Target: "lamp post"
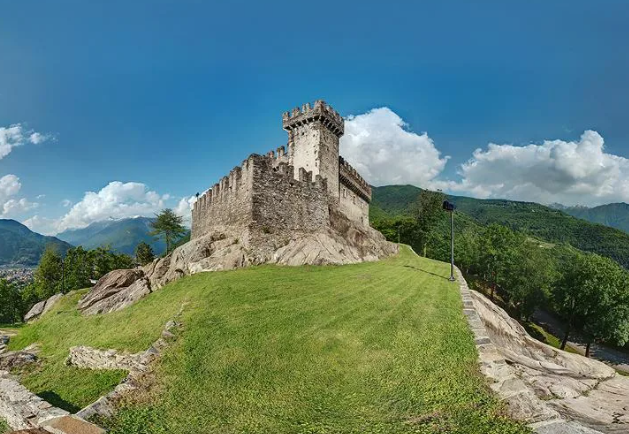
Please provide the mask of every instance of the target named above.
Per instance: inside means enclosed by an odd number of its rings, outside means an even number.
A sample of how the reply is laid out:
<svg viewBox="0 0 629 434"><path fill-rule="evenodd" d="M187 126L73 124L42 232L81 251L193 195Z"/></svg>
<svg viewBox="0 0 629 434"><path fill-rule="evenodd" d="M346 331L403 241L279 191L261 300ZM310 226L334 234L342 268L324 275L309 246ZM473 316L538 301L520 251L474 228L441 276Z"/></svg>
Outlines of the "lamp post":
<svg viewBox="0 0 629 434"><path fill-rule="evenodd" d="M444 201L442 206L445 211L450 213L451 217L451 274L449 278L450 281L455 281L454 272L454 217L453 219L455 209L455 205L448 201Z"/></svg>

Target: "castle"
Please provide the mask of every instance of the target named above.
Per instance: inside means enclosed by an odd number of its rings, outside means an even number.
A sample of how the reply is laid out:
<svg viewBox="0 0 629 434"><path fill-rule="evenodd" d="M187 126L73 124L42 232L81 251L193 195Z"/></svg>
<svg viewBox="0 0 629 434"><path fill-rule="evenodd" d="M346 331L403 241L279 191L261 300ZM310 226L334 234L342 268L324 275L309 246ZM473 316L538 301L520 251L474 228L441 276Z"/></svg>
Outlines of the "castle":
<svg viewBox="0 0 629 434"><path fill-rule="evenodd" d="M312 106L308 103L283 114L282 125L288 134L288 144L268 153L264 156L253 154L205 193L199 197L192 210L192 239L230 229L245 229L261 233L317 233L334 226L339 213L357 227L369 230L369 204L371 200L371 188L352 166L339 155L339 139L344 133L344 120L333 108L320 99Z"/></svg>

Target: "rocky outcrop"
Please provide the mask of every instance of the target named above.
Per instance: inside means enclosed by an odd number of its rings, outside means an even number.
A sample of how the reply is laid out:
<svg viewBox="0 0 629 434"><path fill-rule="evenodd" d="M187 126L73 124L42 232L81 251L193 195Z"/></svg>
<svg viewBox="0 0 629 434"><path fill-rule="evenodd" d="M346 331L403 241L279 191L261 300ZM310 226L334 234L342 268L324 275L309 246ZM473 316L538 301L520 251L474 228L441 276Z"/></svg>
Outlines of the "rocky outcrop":
<svg viewBox="0 0 629 434"><path fill-rule="evenodd" d="M340 213L331 212L331 218L334 229L330 228L314 233L276 233L271 229L251 228L238 232L233 232L228 228L196 238L174 250L171 254L156 260L140 269L126 270L115 270L101 278L90 292L79 301L78 309L87 315L112 312L123 309L167 284L184 276L201 272L222 271L266 263L294 266L307 265L342 265L377 260L397 253L398 246L385 240L384 236L374 229L355 224Z"/></svg>
<svg viewBox="0 0 629 434"><path fill-rule="evenodd" d="M150 291L147 280L143 279L144 273L139 269L125 269L121 270L115 270L102 277L90 291L84 297L79 300L78 309L87 314L107 313L119 310L147 295Z"/></svg>
<svg viewBox="0 0 629 434"><path fill-rule="evenodd" d="M59 293L52 296L46 300L40 302L34 305L24 317L24 321L27 322L31 321L42 316L50 310L58 300L62 298L63 294Z"/></svg>
<svg viewBox="0 0 629 434"><path fill-rule="evenodd" d="M610 367L600 362L575 354L565 352L540 342L529 336L525 329L502 309L477 292L467 290L467 286L459 273L465 313L475 336L481 364L481 371L492 380L491 387L507 402L511 415L516 418L530 423L536 432L546 434L575 433L627 433L629 424L629 378L620 376Z"/></svg>

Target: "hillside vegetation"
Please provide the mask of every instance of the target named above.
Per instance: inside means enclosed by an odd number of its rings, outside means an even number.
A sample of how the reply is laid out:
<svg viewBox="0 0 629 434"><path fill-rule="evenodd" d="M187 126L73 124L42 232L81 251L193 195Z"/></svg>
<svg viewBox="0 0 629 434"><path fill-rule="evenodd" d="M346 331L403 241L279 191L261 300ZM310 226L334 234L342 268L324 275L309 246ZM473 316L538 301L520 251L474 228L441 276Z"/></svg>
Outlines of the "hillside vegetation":
<svg viewBox="0 0 629 434"><path fill-rule="evenodd" d="M448 196L448 199L455 203L458 211L457 217L460 230L470 225L485 225L496 223L551 243L567 243L583 251L592 252L612 258L625 267L629 269L629 234L616 229L578 219L558 210L534 203L503 200L486 200L457 196ZM373 187L373 201L371 205L371 218L372 222L401 215L406 216L413 215L414 207L421 189L410 185ZM443 228L447 229L446 219L444 214Z"/></svg>
<svg viewBox="0 0 629 434"><path fill-rule="evenodd" d="M591 222L601 224L619 229L625 232L629 233L629 204L625 203L612 203L591 208L585 207L558 207L564 212L578 218L590 221Z"/></svg>
<svg viewBox="0 0 629 434"><path fill-rule="evenodd" d="M476 349L462 310L458 284L448 282L449 268L446 264L418 257L405 247L398 256L380 262L338 267L287 267L263 266L226 272L203 273L178 280L123 311L95 317L80 317L75 308L79 293L64 297L64 301L38 322L18 328L19 334L10 344L15 349L40 341L44 366L24 375L25 384L43 395L55 396L68 407L78 408L95 399L120 378L118 373L93 373L66 367L63 362L69 347L80 344L133 351L144 350L159 334L164 323L184 304L183 327L176 341L156 366L156 382L147 396L128 402L116 418L105 421L112 433L444 433L524 433L528 430L502 416L501 407L491 393L478 369Z"/></svg>
<svg viewBox="0 0 629 434"><path fill-rule="evenodd" d="M14 220L0 219L0 267L5 266L33 266L37 264L46 247L50 245L62 254L72 247L71 245L54 237L49 237L41 235L32 231L22 224Z"/></svg>

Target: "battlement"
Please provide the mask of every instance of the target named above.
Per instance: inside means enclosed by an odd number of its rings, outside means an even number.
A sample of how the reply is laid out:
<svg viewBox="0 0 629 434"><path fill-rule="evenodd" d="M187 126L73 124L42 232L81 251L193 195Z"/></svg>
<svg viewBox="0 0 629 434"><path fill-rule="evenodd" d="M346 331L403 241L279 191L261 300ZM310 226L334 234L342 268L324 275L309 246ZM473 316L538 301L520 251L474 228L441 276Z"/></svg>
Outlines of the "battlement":
<svg viewBox="0 0 629 434"><path fill-rule="evenodd" d="M370 185L362 177L343 157L339 156L339 178L342 184L353 191L368 203L370 203L372 193Z"/></svg>
<svg viewBox="0 0 629 434"><path fill-rule="evenodd" d="M338 137L341 137L344 133L344 122L342 116L322 100L316 100L313 107L308 103L302 105L301 110L298 106L290 112L283 112L283 129L289 131L306 124L319 121Z"/></svg>

